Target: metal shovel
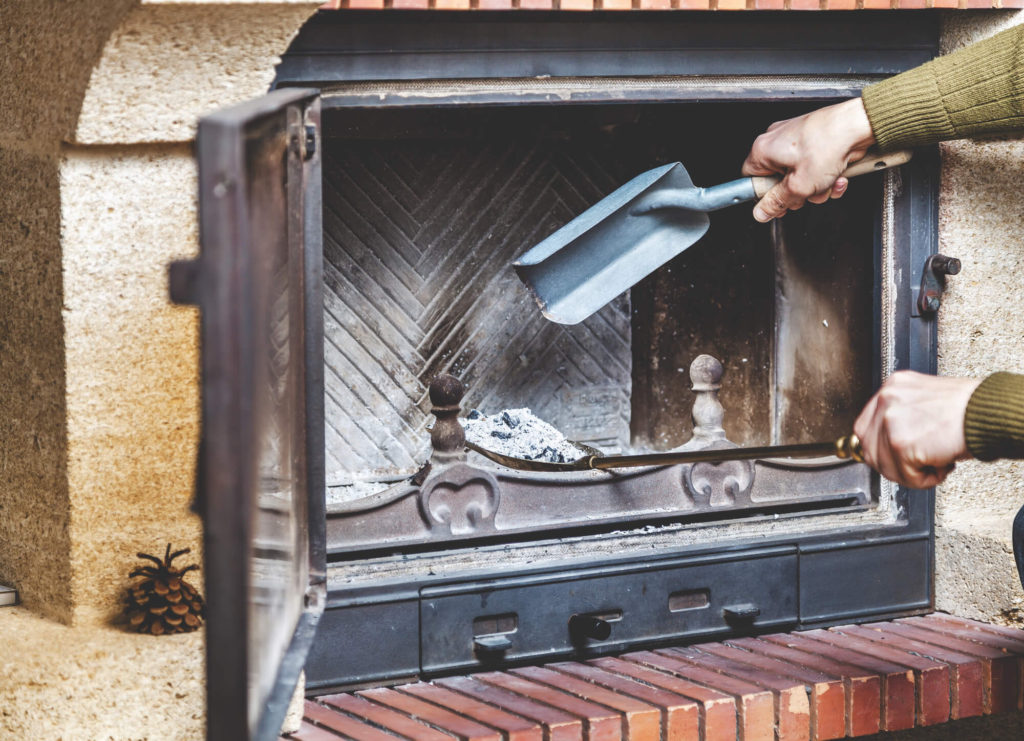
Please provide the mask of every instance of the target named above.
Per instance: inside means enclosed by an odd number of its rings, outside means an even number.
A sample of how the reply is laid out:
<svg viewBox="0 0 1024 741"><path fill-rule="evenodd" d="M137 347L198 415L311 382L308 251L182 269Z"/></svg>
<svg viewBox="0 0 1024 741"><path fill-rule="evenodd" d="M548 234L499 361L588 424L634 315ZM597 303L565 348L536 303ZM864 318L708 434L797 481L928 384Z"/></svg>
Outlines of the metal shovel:
<svg viewBox="0 0 1024 741"><path fill-rule="evenodd" d="M501 465L514 469L541 472L562 472L609 469L725 461L782 458L812 458L829 456L863 462L861 443L856 435L852 434L829 442L738 448L723 448L630 455L584 455L574 461L563 463L519 458L498 453L466 441L466 447Z"/></svg>
<svg viewBox="0 0 1024 741"><path fill-rule="evenodd" d="M761 198L780 179L776 177L747 177L704 189L694 185L682 164L677 162L647 171L628 182L529 250L514 263L517 274L532 292L545 317L562 325L578 323L699 240L709 228L708 212ZM847 167L842 176L850 177L903 164L911 158L912 152L904 150L882 155L872 154Z"/></svg>

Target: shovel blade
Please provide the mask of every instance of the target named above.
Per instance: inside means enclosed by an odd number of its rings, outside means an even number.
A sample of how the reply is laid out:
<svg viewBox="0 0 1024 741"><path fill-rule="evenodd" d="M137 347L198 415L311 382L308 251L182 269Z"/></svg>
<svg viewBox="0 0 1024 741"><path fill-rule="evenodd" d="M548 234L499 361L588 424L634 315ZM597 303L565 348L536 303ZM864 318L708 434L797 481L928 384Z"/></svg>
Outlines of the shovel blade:
<svg viewBox="0 0 1024 741"><path fill-rule="evenodd" d="M701 238L708 229L709 217L704 212L675 208L634 215L629 212L639 199L661 190L695 188L681 163L673 163L641 174L606 197L522 255L514 264L517 274L530 290L547 319L562 324L575 324L585 319Z"/></svg>

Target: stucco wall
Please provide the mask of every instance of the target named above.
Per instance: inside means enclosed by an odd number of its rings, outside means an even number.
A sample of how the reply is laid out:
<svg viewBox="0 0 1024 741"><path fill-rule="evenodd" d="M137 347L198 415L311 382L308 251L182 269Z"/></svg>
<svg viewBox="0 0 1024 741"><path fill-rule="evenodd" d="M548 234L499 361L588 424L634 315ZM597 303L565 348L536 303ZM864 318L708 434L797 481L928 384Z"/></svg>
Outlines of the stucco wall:
<svg viewBox="0 0 1024 741"><path fill-rule="evenodd" d="M145 147L72 148L65 151L61 164L61 194L68 455L68 485L71 507L72 576L75 622L103 621L118 614L127 572L137 550L162 555L166 542L200 553L201 532L199 519L189 512L198 429L197 311L168 304L165 266L173 259L195 253L197 241L194 162L188 145L152 145Z"/></svg>
<svg viewBox="0 0 1024 741"><path fill-rule="evenodd" d="M84 4L45 0L10 0L0 10L0 176L0 400L0 581L18 587L25 606L53 618L69 621L73 612L70 579L70 503L66 477L65 389L60 236L59 145L73 131L92 68L113 28L132 4L132 0L101 0Z"/></svg>
<svg viewBox="0 0 1024 741"><path fill-rule="evenodd" d="M984 376L999 369L1024 373L1024 314L1014 304L1024 268L1024 138L1013 138L972 142L962 141L942 145L942 182L940 200L940 252L962 259L963 271L947 281L948 291L939 315L939 372L944 375ZM1024 625L1024 597L1013 561L1010 530L1015 511L1024 503L1024 464L1015 462L981 463L963 462L938 491L936 593L937 607L964 616ZM944 18L942 46L946 53L1016 23L1024 22L1024 14L1019 12L951 13Z"/></svg>
<svg viewBox="0 0 1024 741"><path fill-rule="evenodd" d="M198 430L197 313L167 300L167 263L197 253L194 164L190 145L199 115L267 92L278 56L317 4L308 2L7 2L0 10L0 147L0 336L0 473L0 581L18 587L24 607L0 609L0 738L81 739L112 738L201 739L204 725L203 633L158 638L129 634L113 624L137 550L161 552L168 540L201 558L201 525L189 509Z"/></svg>

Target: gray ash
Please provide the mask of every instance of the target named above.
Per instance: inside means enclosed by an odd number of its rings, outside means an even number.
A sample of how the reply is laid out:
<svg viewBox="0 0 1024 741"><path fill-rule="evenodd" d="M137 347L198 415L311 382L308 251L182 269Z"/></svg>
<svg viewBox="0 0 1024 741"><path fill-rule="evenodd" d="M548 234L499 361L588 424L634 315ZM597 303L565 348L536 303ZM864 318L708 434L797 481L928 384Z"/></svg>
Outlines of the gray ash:
<svg viewBox="0 0 1024 741"><path fill-rule="evenodd" d="M554 427L535 416L529 408L505 410L493 415L485 415L473 409L463 422L468 440L481 447L500 454L524 459L562 463L575 461L583 455L582 451Z"/></svg>

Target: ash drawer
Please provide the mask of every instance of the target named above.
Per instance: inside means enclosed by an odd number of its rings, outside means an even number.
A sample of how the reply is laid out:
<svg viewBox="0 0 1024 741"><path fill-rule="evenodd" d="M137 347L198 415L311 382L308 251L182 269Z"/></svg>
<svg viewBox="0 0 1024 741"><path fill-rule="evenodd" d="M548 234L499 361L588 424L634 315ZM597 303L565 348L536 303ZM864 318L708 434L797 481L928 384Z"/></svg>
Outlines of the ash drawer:
<svg viewBox="0 0 1024 741"><path fill-rule="evenodd" d="M658 563L646 567L620 566L551 575L538 575L423 588L420 602L422 671L428 675L457 669L489 667L520 661L532 661L604 653L682 637L697 637L796 624L798 607L797 550L788 546Z"/></svg>

